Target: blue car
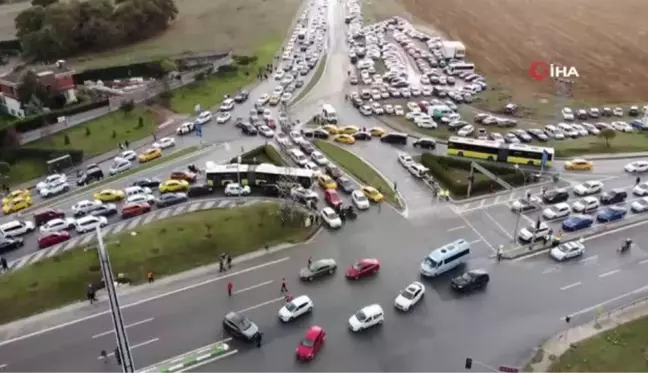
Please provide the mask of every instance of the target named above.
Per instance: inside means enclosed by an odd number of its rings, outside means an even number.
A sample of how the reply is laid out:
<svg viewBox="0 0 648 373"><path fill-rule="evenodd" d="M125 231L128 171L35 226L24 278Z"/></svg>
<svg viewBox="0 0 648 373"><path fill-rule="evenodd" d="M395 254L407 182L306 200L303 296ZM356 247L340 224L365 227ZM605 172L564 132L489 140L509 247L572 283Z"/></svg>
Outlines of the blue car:
<svg viewBox="0 0 648 373"><path fill-rule="evenodd" d="M640 130L648 130L648 123L644 123L643 120L633 120L630 124L631 126L636 128Z"/></svg>
<svg viewBox="0 0 648 373"><path fill-rule="evenodd" d="M586 215L575 215L577 216L572 216L563 221L562 226L564 231L572 232L591 227L594 221L593 217Z"/></svg>
<svg viewBox="0 0 648 373"><path fill-rule="evenodd" d="M600 210L597 216L597 220L600 222L609 222L622 219L627 213L627 208L620 206L610 206Z"/></svg>

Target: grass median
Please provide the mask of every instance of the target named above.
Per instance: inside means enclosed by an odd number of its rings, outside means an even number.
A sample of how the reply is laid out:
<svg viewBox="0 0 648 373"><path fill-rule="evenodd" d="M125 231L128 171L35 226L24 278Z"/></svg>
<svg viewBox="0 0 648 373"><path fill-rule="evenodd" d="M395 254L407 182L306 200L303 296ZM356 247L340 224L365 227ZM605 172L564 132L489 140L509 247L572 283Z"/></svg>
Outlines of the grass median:
<svg viewBox="0 0 648 373"><path fill-rule="evenodd" d="M585 156L588 154L600 154L623 153L644 152L648 150L648 135L644 132L634 132L630 133L616 132L614 138L609 140L609 144L602 138L594 136L589 136L559 141L552 141L548 144L554 147L556 157L568 157Z"/></svg>
<svg viewBox="0 0 648 373"><path fill-rule="evenodd" d="M325 54L321 56L321 60L318 64L312 77L308 83L299 93L292 101L291 104L297 103L308 95L311 90L315 87L321 78L325 70L326 66L326 56Z"/></svg>
<svg viewBox="0 0 648 373"><path fill-rule="evenodd" d="M643 317L599 334L575 344L551 364L548 371L553 372L644 372L648 370L646 359L648 351L648 317Z"/></svg>
<svg viewBox="0 0 648 373"><path fill-rule="evenodd" d="M305 228L302 213L288 214L284 212L285 224L281 223L281 207L275 203L260 203L243 207L228 209L215 209L191 213L167 219L137 228L136 235L126 232L108 236L106 240L112 266L115 273L123 273L135 284L145 282L147 273L152 270L159 278L218 261L220 254L225 253L235 256L261 249L266 245L302 242L314 232L314 227ZM0 277L0 324L26 317L78 301L83 301L88 283L98 283L101 277L100 268L95 250L71 250L60 255L40 261L32 265Z"/></svg>
<svg viewBox="0 0 648 373"><path fill-rule="evenodd" d="M386 201L398 208L401 208L401 202L391 184L386 180L375 170L369 165L357 156L341 147L329 142L321 140L315 140L314 145L318 148L329 158L344 169L355 178L364 184L372 186L381 191L384 196Z"/></svg>

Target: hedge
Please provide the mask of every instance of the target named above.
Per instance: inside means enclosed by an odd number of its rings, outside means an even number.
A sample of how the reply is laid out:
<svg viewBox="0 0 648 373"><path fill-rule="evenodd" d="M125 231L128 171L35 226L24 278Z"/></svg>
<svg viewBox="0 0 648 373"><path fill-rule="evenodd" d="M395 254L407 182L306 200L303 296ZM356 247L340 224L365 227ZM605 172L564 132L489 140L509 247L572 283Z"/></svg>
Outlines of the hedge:
<svg viewBox="0 0 648 373"><path fill-rule="evenodd" d="M264 163L258 159L264 160L267 159L273 164L277 166L285 166L286 164L281 156L277 150L273 147L269 145L262 145L242 154L241 156L241 164L247 164L252 165ZM236 157L231 159L230 163L237 163L238 157Z"/></svg>
<svg viewBox="0 0 648 373"><path fill-rule="evenodd" d="M82 150L70 149L65 150L46 148L35 148L25 147L23 148L18 148L5 151L0 154L0 159L11 164L15 164L17 161L25 159L34 159L42 161L44 163L48 161L68 154L70 156L72 164L77 164L83 161L84 153Z"/></svg>
<svg viewBox="0 0 648 373"><path fill-rule="evenodd" d="M22 50L22 46L19 40L18 39L14 39L12 40L0 40L0 51L16 51L21 52Z"/></svg>
<svg viewBox="0 0 648 373"><path fill-rule="evenodd" d="M470 171L472 161L468 160L439 156L428 153L421 154L421 163L430 170L430 173L455 196L466 196L468 187L468 180L456 180L447 170L458 169L466 171ZM480 165L513 186L520 186L525 184L525 176L513 169L494 164L490 164L480 163ZM471 194L475 195L490 192L492 186L496 191L503 189L498 183L490 180L476 180L473 184L471 190Z"/></svg>
<svg viewBox="0 0 648 373"><path fill-rule="evenodd" d="M86 81L106 81L122 79L126 79L130 77L157 78L161 78L165 75L165 71L161 67L159 62L147 62L145 63L136 63L125 65L116 66L86 70L74 75L74 84L81 85Z"/></svg>
<svg viewBox="0 0 648 373"><path fill-rule="evenodd" d="M95 109L109 105L109 99L94 102L82 103L72 106L62 108L43 115L29 117L24 119L18 119L12 122L6 124L0 127L0 132L10 127L13 127L20 133L28 132L42 127L46 124L57 123L58 117L65 116L69 116Z"/></svg>

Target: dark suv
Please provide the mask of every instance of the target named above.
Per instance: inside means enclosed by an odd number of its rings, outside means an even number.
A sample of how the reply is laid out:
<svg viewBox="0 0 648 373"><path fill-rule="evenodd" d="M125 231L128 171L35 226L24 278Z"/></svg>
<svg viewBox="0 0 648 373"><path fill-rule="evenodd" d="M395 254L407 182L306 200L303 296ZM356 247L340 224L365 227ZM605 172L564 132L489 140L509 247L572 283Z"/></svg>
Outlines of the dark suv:
<svg viewBox="0 0 648 373"><path fill-rule="evenodd" d="M601 204L606 205L614 204L619 203L625 201L628 195L626 191L621 189L613 189L612 191L606 192L601 195L600 200Z"/></svg>
<svg viewBox="0 0 648 373"><path fill-rule="evenodd" d="M555 189L557 190L552 190L545 193L543 197L543 202L547 204L553 204L567 201L569 198L569 194L567 190L563 189Z"/></svg>
<svg viewBox="0 0 648 373"><path fill-rule="evenodd" d="M102 180L104 178L104 174L102 170L99 166L95 165L91 165L86 168L85 172L79 173L76 181L78 186L86 185L96 181Z"/></svg>
<svg viewBox="0 0 648 373"><path fill-rule="evenodd" d="M60 219L65 217L65 213L61 210L57 209L47 209L45 210L39 211L34 214L34 222L36 226L40 226L51 220L56 219Z"/></svg>

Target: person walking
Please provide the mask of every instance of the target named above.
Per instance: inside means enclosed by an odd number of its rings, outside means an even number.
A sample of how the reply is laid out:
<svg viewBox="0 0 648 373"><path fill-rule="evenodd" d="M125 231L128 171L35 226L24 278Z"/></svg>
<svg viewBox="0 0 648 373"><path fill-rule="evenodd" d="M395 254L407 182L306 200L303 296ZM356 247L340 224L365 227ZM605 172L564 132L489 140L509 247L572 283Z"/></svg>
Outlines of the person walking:
<svg viewBox="0 0 648 373"><path fill-rule="evenodd" d="M288 292L288 291L285 278L282 278L281 289L279 290L283 293Z"/></svg>
<svg viewBox="0 0 648 373"><path fill-rule="evenodd" d="M310 257L308 258L307 267L309 269L311 269L312 261L312 257Z"/></svg>
<svg viewBox="0 0 648 373"><path fill-rule="evenodd" d="M102 359L104 362L104 364L107 364L108 362L108 356L106 350L101 350L100 355Z"/></svg>
<svg viewBox="0 0 648 373"><path fill-rule="evenodd" d="M0 260L0 267L3 273L7 272L9 270L8 265L7 259L5 257L1 257Z"/></svg>
<svg viewBox="0 0 648 373"><path fill-rule="evenodd" d="M227 269L231 269L232 265L232 259L231 255L228 254L226 255Z"/></svg>
<svg viewBox="0 0 648 373"><path fill-rule="evenodd" d="M92 284L89 284L88 286L87 293L87 297L90 303L91 304L92 304L97 301L96 294L96 292Z"/></svg>
<svg viewBox="0 0 648 373"><path fill-rule="evenodd" d="M262 339L262 335L259 331L256 335L256 343L258 348L262 347L261 346Z"/></svg>
<svg viewBox="0 0 648 373"><path fill-rule="evenodd" d="M128 149L130 144L129 145L129 141L127 140L125 140L124 143L125 148Z"/></svg>
<svg viewBox="0 0 648 373"><path fill-rule="evenodd" d="M233 284L232 282L228 282L227 286L228 296L231 296L232 294Z"/></svg>
<svg viewBox="0 0 648 373"><path fill-rule="evenodd" d="M154 274L151 270L147 275L148 283L153 283L154 281Z"/></svg>
<svg viewBox="0 0 648 373"><path fill-rule="evenodd" d="M638 176L637 175L635 182L635 186L639 184L641 182L641 178Z"/></svg>

